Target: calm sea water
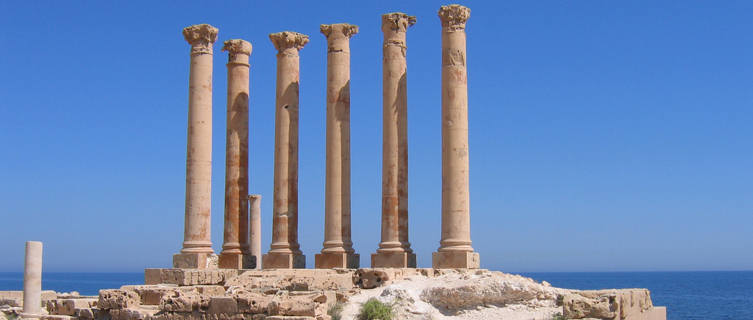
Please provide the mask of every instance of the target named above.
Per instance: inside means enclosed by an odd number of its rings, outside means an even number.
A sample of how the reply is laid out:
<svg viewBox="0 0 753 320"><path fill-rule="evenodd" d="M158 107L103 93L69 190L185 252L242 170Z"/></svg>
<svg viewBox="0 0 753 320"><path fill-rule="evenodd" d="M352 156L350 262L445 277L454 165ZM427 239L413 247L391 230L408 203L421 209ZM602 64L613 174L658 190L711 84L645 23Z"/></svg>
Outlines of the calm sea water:
<svg viewBox="0 0 753 320"><path fill-rule="evenodd" d="M742 320L753 320L753 271L743 272L616 272L594 273L522 273L539 281L545 280L557 287L581 289L625 288L647 288L651 291L654 304L668 307L668 318L672 320L719 319ZM43 273L43 289L61 292L77 291L84 295L96 295L99 289L118 288L124 284L143 284L143 273ZM0 273L0 290L23 290L23 273Z"/></svg>

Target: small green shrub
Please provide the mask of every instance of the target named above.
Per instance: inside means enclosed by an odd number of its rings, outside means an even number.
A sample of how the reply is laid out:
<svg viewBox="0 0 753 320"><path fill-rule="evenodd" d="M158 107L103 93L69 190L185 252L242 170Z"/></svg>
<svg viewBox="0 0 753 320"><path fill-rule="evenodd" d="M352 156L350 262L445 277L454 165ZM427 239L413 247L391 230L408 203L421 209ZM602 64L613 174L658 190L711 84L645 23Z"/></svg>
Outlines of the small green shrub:
<svg viewBox="0 0 753 320"><path fill-rule="evenodd" d="M343 310L343 304L340 302L338 302L329 307L327 314L332 317L330 318L333 320L341 320L341 314Z"/></svg>
<svg viewBox="0 0 753 320"><path fill-rule="evenodd" d="M563 313L558 313L553 316L552 320L566 320L566 318L561 314Z"/></svg>
<svg viewBox="0 0 753 320"><path fill-rule="evenodd" d="M374 298L370 298L361 308L360 313L358 317L359 320L391 320L393 315L392 306L385 304Z"/></svg>

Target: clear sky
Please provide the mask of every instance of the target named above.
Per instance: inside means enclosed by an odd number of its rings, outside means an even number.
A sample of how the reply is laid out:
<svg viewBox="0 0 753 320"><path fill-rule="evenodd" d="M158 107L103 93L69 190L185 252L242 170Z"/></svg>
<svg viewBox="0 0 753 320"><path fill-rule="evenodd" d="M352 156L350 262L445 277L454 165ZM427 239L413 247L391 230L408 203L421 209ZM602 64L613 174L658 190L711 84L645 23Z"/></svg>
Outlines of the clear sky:
<svg viewBox="0 0 753 320"><path fill-rule="evenodd" d="M209 23L220 29L214 59L212 241L217 252L222 244L227 53L220 52L222 41L238 37L252 42L251 91L250 191L262 194L263 252L270 248L276 53L267 34L289 29L310 35L311 42L301 51L300 200L300 242L310 268L323 243L326 43L318 24L345 22L360 25L360 32L351 39L352 227L354 245L365 267L379 242L381 191L381 14L398 10L418 17L408 34L410 233L419 266L428 267L440 239L441 152L440 125L440 25L436 11L445 2L395 1L236 1L232 2L186 1L0 1L0 271L22 271L24 240L42 240L45 245L45 271L138 271L146 267L169 267L183 240L189 48L180 31L190 24ZM465 1L473 11L467 25L468 45L472 240L484 268L510 271L725 270L753 270L753 1Z"/></svg>

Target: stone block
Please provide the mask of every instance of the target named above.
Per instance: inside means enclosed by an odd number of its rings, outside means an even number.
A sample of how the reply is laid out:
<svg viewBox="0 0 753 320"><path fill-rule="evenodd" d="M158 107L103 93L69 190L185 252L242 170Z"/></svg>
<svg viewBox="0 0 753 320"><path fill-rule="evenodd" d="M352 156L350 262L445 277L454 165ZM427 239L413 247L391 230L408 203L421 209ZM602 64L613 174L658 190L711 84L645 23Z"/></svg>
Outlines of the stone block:
<svg viewBox="0 0 753 320"><path fill-rule="evenodd" d="M360 262L360 254L336 253L321 253L315 255L315 268L322 269L342 268L355 269L359 268Z"/></svg>
<svg viewBox="0 0 753 320"><path fill-rule="evenodd" d="M304 255L298 255L290 253L271 253L267 254L264 254L262 258L262 269L301 269L305 268L306 260Z"/></svg>
<svg viewBox="0 0 753 320"><path fill-rule="evenodd" d="M297 316L305 316L314 317L326 315L326 295L319 293L306 293L301 295L276 295L268 306L267 311L268 315Z"/></svg>
<svg viewBox="0 0 753 320"><path fill-rule="evenodd" d="M225 314L232 315L238 313L238 305L234 297L226 297L211 297L209 303L208 313L213 314Z"/></svg>
<svg viewBox="0 0 753 320"><path fill-rule="evenodd" d="M218 267L222 269L256 269L256 257L251 255L235 254L223 253L219 255Z"/></svg>
<svg viewBox="0 0 753 320"><path fill-rule="evenodd" d="M607 289L605 290L587 290L574 292L563 297L563 315L569 318L577 319L584 318L616 319L623 320L655 320L653 319L664 320L666 317L666 309L663 308L653 307L649 290L645 289Z"/></svg>
<svg viewBox="0 0 753 320"><path fill-rule="evenodd" d="M371 268L416 268L416 256L414 253L400 252L378 252L371 255Z"/></svg>
<svg viewBox="0 0 753 320"><path fill-rule="evenodd" d="M99 299L97 302L97 307L103 309L121 309L133 307L140 305L140 298L135 291L114 289L109 289L105 290L100 290Z"/></svg>
<svg viewBox="0 0 753 320"><path fill-rule="evenodd" d="M139 308L117 309L109 310L109 314L112 320L143 320L152 318L159 311L157 308L141 307Z"/></svg>
<svg viewBox="0 0 753 320"><path fill-rule="evenodd" d="M272 301L272 296L266 296L260 293L250 292L243 292L235 295L235 299L237 303L237 308L238 312L248 314L259 314L266 313L267 307Z"/></svg>
<svg viewBox="0 0 753 320"><path fill-rule="evenodd" d="M163 269L150 268L146 268L148 269L145 269L144 282L146 284L160 284L162 280L161 278Z"/></svg>
<svg viewBox="0 0 753 320"><path fill-rule="evenodd" d="M210 297L203 296L196 293L185 293L177 291L172 295L164 296L160 302L159 309L168 312L191 312L201 310L207 310L209 306Z"/></svg>
<svg viewBox="0 0 753 320"><path fill-rule="evenodd" d="M239 270L235 269L145 269L145 284L149 285L158 284L173 284L181 286L202 285L223 285L226 280L234 277L239 274Z"/></svg>
<svg viewBox="0 0 753 320"><path fill-rule="evenodd" d="M432 257L432 264L434 269L476 269L480 268L480 259L479 254L475 252L457 251L441 251L439 252L433 252Z"/></svg>
<svg viewBox="0 0 753 320"><path fill-rule="evenodd" d="M181 253L173 255L173 268L190 269L206 269L211 266L210 254L206 253Z"/></svg>
<svg viewBox="0 0 753 320"><path fill-rule="evenodd" d="M46 302L46 307L49 314L54 315L63 315L74 316L76 309L84 309L94 307L96 306L98 299L94 298L84 298L72 299L60 299L50 300Z"/></svg>
<svg viewBox="0 0 753 320"><path fill-rule="evenodd" d="M81 320L94 319L95 317L95 311L90 308L83 308L81 309L76 309L74 313L74 316Z"/></svg>

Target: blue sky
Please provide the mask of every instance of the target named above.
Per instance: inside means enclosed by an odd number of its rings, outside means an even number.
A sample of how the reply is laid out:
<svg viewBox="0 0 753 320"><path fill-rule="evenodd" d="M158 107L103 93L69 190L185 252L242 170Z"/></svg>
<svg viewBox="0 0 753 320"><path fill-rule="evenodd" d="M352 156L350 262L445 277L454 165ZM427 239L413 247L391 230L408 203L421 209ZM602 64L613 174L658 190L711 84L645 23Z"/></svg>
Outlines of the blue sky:
<svg viewBox="0 0 753 320"><path fill-rule="evenodd" d="M214 103L212 237L215 250L221 248L224 177L226 53L220 52L221 41L238 37L251 41L251 192L263 194L263 251L270 243L274 120L275 51L267 34L290 29L310 35L311 41L301 52L300 203L300 242L310 268L323 242L326 43L318 24L344 22L360 25L360 33L351 40L352 210L354 245L365 267L379 242L381 172L381 14L398 10L418 17L408 34L409 163L411 241L420 266L429 267L440 238L441 153L440 126L440 24L435 12L444 2L425 1L333 2L250 1L224 2L102 2L0 1L0 155L0 271L22 270L24 240L44 240L46 271L138 271L146 267L169 267L181 244L183 228L189 46L181 36L182 27L207 22L220 29L214 57ZM595 1L465 1L473 11L467 26L468 46L472 240L484 268L508 271L724 270L753 270L753 40L752 1L613 2Z"/></svg>

